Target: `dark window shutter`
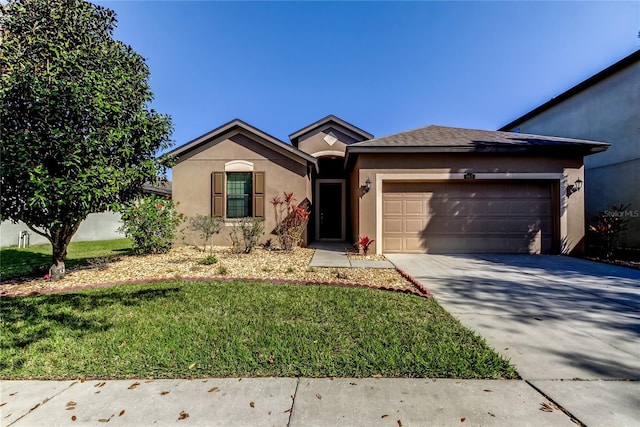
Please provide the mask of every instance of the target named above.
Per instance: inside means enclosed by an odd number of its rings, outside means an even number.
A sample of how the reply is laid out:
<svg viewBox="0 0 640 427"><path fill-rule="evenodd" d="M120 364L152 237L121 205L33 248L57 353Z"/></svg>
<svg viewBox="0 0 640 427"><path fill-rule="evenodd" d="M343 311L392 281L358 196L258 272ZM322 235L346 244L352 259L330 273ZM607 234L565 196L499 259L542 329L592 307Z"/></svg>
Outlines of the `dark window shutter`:
<svg viewBox="0 0 640 427"><path fill-rule="evenodd" d="M265 205L265 172L254 172L253 194L254 210L254 217L264 217Z"/></svg>
<svg viewBox="0 0 640 427"><path fill-rule="evenodd" d="M211 210L212 216L218 216L223 217L224 209L224 173L220 172L213 172L212 175L212 195L211 193L212 203Z"/></svg>

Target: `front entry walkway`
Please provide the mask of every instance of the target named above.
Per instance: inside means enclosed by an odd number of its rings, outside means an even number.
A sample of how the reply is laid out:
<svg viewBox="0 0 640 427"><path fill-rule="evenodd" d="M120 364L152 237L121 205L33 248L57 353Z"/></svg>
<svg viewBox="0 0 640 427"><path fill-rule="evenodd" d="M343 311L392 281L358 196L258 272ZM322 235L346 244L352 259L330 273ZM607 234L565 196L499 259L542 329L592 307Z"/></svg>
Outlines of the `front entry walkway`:
<svg viewBox="0 0 640 427"><path fill-rule="evenodd" d="M350 260L347 255L347 250L352 246L348 243L344 242L336 242L316 241L308 246L316 250L310 263L310 267L324 267L347 268L394 268L394 266L390 261L376 260Z"/></svg>
<svg viewBox="0 0 640 427"><path fill-rule="evenodd" d="M459 255L389 254L387 258L430 289L437 301L466 326L483 336L492 347L511 361L523 379L553 399L586 425L634 425L640 417L640 301L640 271L563 256L527 255Z"/></svg>

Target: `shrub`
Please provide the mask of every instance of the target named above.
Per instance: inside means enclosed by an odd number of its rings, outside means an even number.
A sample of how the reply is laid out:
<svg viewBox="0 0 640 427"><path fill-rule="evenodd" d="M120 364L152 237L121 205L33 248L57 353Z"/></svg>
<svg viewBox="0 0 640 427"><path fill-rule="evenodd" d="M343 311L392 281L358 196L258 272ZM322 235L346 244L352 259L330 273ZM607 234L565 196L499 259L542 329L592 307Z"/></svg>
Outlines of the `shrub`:
<svg viewBox="0 0 640 427"><path fill-rule="evenodd" d="M264 233L264 222L263 218L246 217L241 219L237 225L232 227L229 235L234 253L250 253L257 244L260 238Z"/></svg>
<svg viewBox="0 0 640 427"><path fill-rule="evenodd" d="M284 198L277 197L273 198L271 202L274 207L275 220L276 224L275 233L277 236L282 250L289 251L296 247L302 239L308 222L310 212L303 206L295 204L294 194L284 192Z"/></svg>
<svg viewBox="0 0 640 427"><path fill-rule="evenodd" d="M358 241L355 245L361 250L364 255L367 255L370 245L375 241L366 236L361 236L363 237L359 237Z"/></svg>
<svg viewBox="0 0 640 427"><path fill-rule="evenodd" d="M190 218L188 224L188 229L198 232L200 237L206 242L208 241L210 245L210 254L213 254L213 236L219 233L224 225L222 218L218 216L197 215ZM194 239L194 245L199 249L197 244L196 244ZM204 251L205 247L201 250Z"/></svg>
<svg viewBox="0 0 640 427"><path fill-rule="evenodd" d="M123 225L118 229L133 241L132 252L140 254L149 254L166 253L171 249L178 227L184 220L184 215L177 213L173 200L167 197L161 197L154 195L149 195L125 206L122 212L122 219Z"/></svg>
<svg viewBox="0 0 640 427"><path fill-rule="evenodd" d="M595 241L595 244L598 249L600 256L606 259L610 259L613 255L620 237L623 232L627 229L629 221L627 214L630 204L612 205L609 209L601 212L593 218L593 224L589 226L589 230Z"/></svg>
<svg viewBox="0 0 640 427"><path fill-rule="evenodd" d="M204 265L211 265L217 263L218 261L217 257L214 255L209 255L207 256L198 262L199 264Z"/></svg>

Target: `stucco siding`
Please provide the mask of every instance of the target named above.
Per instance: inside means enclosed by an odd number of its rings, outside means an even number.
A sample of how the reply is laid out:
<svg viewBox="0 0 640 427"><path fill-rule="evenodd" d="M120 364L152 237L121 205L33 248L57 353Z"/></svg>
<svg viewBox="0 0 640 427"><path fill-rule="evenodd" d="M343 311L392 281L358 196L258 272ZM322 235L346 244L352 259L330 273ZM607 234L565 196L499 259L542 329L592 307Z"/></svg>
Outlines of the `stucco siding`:
<svg viewBox="0 0 640 427"><path fill-rule="evenodd" d="M595 140L611 143L611 147L606 151L585 158L585 191L587 196L586 217L590 219L599 212L615 204L631 203L631 210L640 210L640 186L638 176L638 166L640 159L640 62L636 62L543 112L516 126L520 132ZM640 218L629 216L631 222L625 238L625 245L629 247L640 248Z"/></svg>
<svg viewBox="0 0 640 427"><path fill-rule="evenodd" d="M274 197L282 195L284 191L293 192L298 202L302 202L306 198L311 200L311 189L306 165L292 159L288 156L259 142L241 132L210 142L193 154L173 167L173 198L178 204L178 210L189 217L197 215L211 215L211 172L225 172L225 164L237 160L241 160L251 163L254 172L265 172L265 234L262 241L270 238L269 234L275 227L274 211L270 202ZM235 221L227 220L225 228L215 239L214 243L218 245L230 245L228 234ZM195 233L185 230L179 236L178 241L191 244L194 240L201 243Z"/></svg>
<svg viewBox="0 0 640 427"><path fill-rule="evenodd" d="M454 156L440 155L384 156L360 155L354 167L354 173L363 183L368 177L372 182L372 190L358 200L358 228L353 231L354 235L376 236L375 250L380 252L381 223L382 183L387 182L419 181L450 182L462 179L465 172L475 173L478 180L545 180L560 191L554 191L557 220L560 229L558 238L562 245L559 249L567 253L578 253L583 250L584 240L584 195L582 191L567 196L565 187L579 178L584 180L582 158L520 157L501 155L458 155Z"/></svg>

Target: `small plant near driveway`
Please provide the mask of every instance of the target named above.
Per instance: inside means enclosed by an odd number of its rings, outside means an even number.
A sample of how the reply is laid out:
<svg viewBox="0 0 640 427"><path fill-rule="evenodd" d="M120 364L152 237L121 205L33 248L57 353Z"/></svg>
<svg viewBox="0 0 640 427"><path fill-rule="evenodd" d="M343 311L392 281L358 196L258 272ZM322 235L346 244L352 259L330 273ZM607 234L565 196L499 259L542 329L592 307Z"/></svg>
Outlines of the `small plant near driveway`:
<svg viewBox="0 0 640 427"><path fill-rule="evenodd" d="M372 243L376 240L371 239L367 236L363 236L358 238L358 243L357 241L356 245L363 255L367 256L370 247Z"/></svg>
<svg viewBox="0 0 640 427"><path fill-rule="evenodd" d="M627 228L630 220L627 216L627 212L632 212L629 210L630 204L611 205L607 210L601 212L593 218L593 223L589 226L589 230L593 237L599 251L599 255L606 259L612 259L619 240L622 234Z"/></svg>

